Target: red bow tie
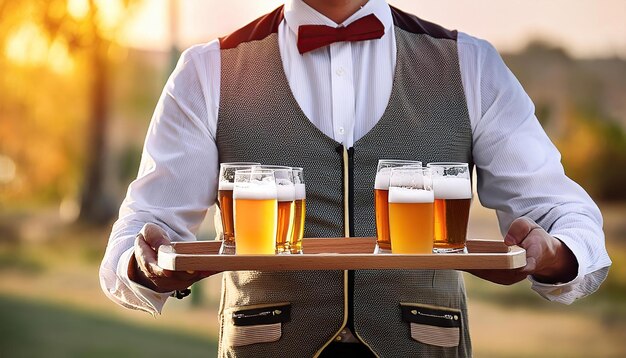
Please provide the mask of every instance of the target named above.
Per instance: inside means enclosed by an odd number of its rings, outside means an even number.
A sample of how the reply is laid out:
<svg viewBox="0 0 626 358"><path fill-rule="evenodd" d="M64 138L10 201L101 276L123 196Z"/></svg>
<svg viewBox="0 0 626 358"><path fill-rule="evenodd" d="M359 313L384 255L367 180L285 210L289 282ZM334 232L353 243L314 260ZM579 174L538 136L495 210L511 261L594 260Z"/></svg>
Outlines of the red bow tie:
<svg viewBox="0 0 626 358"><path fill-rule="evenodd" d="M347 41L360 41L381 38L384 34L384 25L374 14L370 14L353 22L349 26L335 28L323 25L305 25L299 26L297 46L301 54L329 45L336 42Z"/></svg>

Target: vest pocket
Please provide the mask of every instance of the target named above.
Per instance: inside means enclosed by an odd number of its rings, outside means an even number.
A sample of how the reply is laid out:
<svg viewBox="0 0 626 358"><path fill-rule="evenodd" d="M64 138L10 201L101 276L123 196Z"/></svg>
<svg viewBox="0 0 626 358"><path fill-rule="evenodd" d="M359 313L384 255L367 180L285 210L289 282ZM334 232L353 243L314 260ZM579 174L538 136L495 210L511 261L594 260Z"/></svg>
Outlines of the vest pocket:
<svg viewBox="0 0 626 358"><path fill-rule="evenodd" d="M274 303L268 304L232 307L225 312L224 339L227 346L238 347L258 343L265 343L278 341L282 335L282 324L290 321L291 303Z"/></svg>
<svg viewBox="0 0 626 358"><path fill-rule="evenodd" d="M461 310L444 307L423 304L407 303L400 303L402 315L402 320L409 323L410 327L410 334L412 339L425 344L441 347L454 347L458 346L460 342L461 326Z"/></svg>

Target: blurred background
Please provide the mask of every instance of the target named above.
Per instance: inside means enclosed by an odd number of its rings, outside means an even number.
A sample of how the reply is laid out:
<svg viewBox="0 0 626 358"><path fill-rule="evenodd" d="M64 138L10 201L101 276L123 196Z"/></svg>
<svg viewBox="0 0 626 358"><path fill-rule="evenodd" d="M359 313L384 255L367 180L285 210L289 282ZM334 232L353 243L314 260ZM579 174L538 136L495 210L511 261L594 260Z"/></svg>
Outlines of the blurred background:
<svg viewBox="0 0 626 358"><path fill-rule="evenodd" d="M111 226L128 184L137 173L144 135L161 90L181 51L191 44L209 41L234 30L279 5L281 1L121 0L0 0L0 323L0 357L133 356L215 356L220 277L209 278L196 287L191 299L170 301L159 318L117 307L100 292L97 272ZM534 100L541 123L561 151L567 174L581 184L599 204L605 219L606 242L614 264L608 278L597 293L570 306L549 303L530 290L527 282L504 288L466 276L470 309L470 325L476 357L626 357L626 134L626 2L621 0L471 1L440 0L436 2L397 0L389 2L426 19L492 41ZM470 238L501 238L493 212L480 207L475 200L470 223ZM213 239L213 219L208 219L200 230L200 239Z"/></svg>

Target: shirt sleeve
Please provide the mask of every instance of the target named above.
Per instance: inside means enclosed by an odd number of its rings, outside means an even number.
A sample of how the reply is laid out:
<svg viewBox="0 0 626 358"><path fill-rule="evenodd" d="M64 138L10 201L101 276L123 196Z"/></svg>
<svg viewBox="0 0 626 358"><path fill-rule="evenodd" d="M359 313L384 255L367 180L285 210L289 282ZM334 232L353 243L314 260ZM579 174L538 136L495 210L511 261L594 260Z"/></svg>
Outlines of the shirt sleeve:
<svg viewBox="0 0 626 358"><path fill-rule="evenodd" d="M493 46L486 42L460 33L459 40L459 55L462 76L467 98L473 133L473 153L477 174L477 189L481 205L496 210L501 232L505 233L514 219L525 216L535 221L549 233L563 242L574 254L578 262L578 273L576 278L570 282L554 285L540 283L529 276L533 289L547 299L569 304L596 291L607 275L611 263L605 247L601 213L587 193L577 184L566 176L560 160L561 156L542 128L534 113L534 105L520 84L505 64Z"/></svg>
<svg viewBox="0 0 626 358"><path fill-rule="evenodd" d="M195 235L209 207L215 202L218 170L218 159L215 138L219 82L215 74L219 74L219 43L215 41L209 44L192 47L182 54L174 71L167 82L157 105L146 136L138 176L130 185L119 212L119 217L113 227L99 273L101 286L106 295L115 302L126 307L145 311L154 314L160 313L170 293L157 293L130 280L128 276L128 267L132 256L135 237L146 223L154 223L164 229L172 241L184 241L195 240Z"/></svg>

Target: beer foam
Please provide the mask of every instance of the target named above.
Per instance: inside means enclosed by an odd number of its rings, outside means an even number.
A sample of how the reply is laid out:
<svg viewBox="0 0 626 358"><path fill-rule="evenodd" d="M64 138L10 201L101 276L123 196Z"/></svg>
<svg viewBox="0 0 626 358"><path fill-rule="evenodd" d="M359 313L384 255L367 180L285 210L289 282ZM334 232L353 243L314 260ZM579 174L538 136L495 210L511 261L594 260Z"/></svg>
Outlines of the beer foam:
<svg viewBox="0 0 626 358"><path fill-rule="evenodd" d="M280 178L276 178L275 181L277 185L287 186L288 185L293 185L292 181L288 179Z"/></svg>
<svg viewBox="0 0 626 358"><path fill-rule="evenodd" d="M434 202L434 196L433 191L424 190L420 189L413 189L398 187L390 187L389 190L388 203L430 203Z"/></svg>
<svg viewBox="0 0 626 358"><path fill-rule="evenodd" d="M295 200L295 187L294 185L290 183L289 185L277 185L276 190L277 188L277 197L278 201L291 201Z"/></svg>
<svg viewBox="0 0 626 358"><path fill-rule="evenodd" d="M383 190L388 190L389 188L389 184L391 173L391 168L384 168L379 171L378 172L375 179L375 185L374 189Z"/></svg>
<svg viewBox="0 0 626 358"><path fill-rule="evenodd" d="M234 183L226 181L220 181L218 184L218 190L233 190L234 186Z"/></svg>
<svg viewBox="0 0 626 358"><path fill-rule="evenodd" d="M233 199L245 199L258 200L277 199L277 193L276 186L270 185L242 185L236 187L233 192Z"/></svg>
<svg viewBox="0 0 626 358"><path fill-rule="evenodd" d="M306 193L305 184L295 184L295 199L297 200L301 200L306 198Z"/></svg>
<svg viewBox="0 0 626 358"><path fill-rule="evenodd" d="M472 197L472 192L469 178L443 177L435 177L433 180L433 189L435 193L435 197L438 199L468 199Z"/></svg>

